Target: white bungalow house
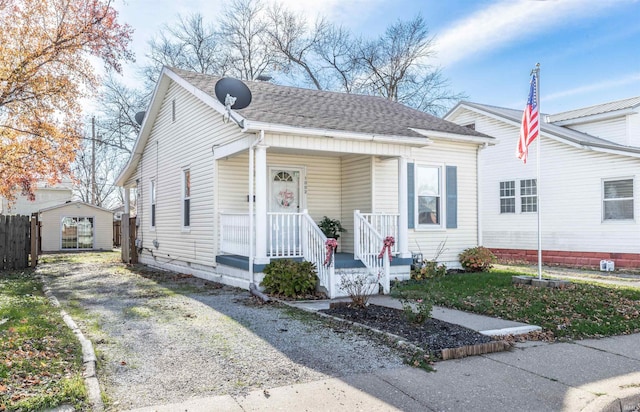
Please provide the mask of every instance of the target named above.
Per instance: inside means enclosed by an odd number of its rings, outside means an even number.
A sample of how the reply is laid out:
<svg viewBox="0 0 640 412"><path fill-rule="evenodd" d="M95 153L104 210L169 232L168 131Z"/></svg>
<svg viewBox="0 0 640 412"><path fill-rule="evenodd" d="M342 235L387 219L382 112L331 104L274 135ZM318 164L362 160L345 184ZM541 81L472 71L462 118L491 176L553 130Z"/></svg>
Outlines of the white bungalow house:
<svg viewBox="0 0 640 412"><path fill-rule="evenodd" d="M311 90L281 86L265 82L246 82L252 94L252 103L244 109L228 111L215 97L216 77L164 67L145 117L131 158L116 183L126 188L137 188L137 245L140 262L246 288L261 281L264 265L278 258L306 259L316 264L321 284L332 298L343 293L338 287L340 273L349 270L368 271L388 292L389 278L408 278L412 252L421 252L426 259L434 258L439 245L445 244L438 261L459 268L458 255L463 249L477 245L477 158L479 150L494 141L481 133L378 97ZM326 264L326 238L316 224L324 216L340 220L347 230L339 239L340 252ZM388 236L394 237L393 261L378 257ZM128 248L123 244L123 260L128 260Z"/></svg>
<svg viewBox="0 0 640 412"><path fill-rule="evenodd" d="M543 262L564 265L598 267L602 260L614 262L613 268L640 268L640 204L637 200L640 189L640 96L561 113L541 116L540 183L536 179L536 142L529 147L529 161L525 166L515 155L522 111L462 101L446 115L445 119L494 137L500 143L481 152L479 165L480 197L479 207L481 244L490 248L502 259L537 261L537 208L540 206Z"/></svg>

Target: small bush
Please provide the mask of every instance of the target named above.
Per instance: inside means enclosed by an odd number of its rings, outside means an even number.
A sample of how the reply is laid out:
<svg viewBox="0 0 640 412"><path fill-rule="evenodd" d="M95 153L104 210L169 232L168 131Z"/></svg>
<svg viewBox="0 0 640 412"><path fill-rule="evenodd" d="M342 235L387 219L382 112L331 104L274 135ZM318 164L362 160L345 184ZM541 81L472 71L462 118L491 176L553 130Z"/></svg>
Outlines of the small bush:
<svg viewBox="0 0 640 412"><path fill-rule="evenodd" d="M411 279L416 280L432 279L441 277L447 274L447 268L445 264L439 264L435 261L423 261L422 265L416 268L412 268L410 275L411 275Z"/></svg>
<svg viewBox="0 0 640 412"><path fill-rule="evenodd" d="M480 272L489 270L497 260L494 254L487 248L481 246L479 247L469 248L464 250L459 256L460 262L462 266L466 271L473 272Z"/></svg>
<svg viewBox="0 0 640 412"><path fill-rule="evenodd" d="M431 315L433 305L431 296L424 297L413 299L401 293L400 302L402 306L405 318L411 323L420 324L424 323Z"/></svg>
<svg viewBox="0 0 640 412"><path fill-rule="evenodd" d="M340 288L347 292L352 302L353 306L362 308L366 308L369 299L372 294L378 290L378 283L371 283L368 274L356 272L342 273L339 284Z"/></svg>
<svg viewBox="0 0 640 412"><path fill-rule="evenodd" d="M268 293L294 298L301 295L306 295L314 292L318 282L317 271L314 263L305 261L299 262L288 259L276 259L265 266L264 272L265 276L261 284Z"/></svg>

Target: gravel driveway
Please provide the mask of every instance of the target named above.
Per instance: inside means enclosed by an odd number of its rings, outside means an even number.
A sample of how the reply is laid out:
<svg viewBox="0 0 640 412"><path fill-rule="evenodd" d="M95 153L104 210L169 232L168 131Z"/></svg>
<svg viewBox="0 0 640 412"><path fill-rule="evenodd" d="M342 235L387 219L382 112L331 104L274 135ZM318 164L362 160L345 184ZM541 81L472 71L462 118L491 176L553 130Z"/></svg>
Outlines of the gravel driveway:
<svg viewBox="0 0 640 412"><path fill-rule="evenodd" d="M93 343L99 360L98 375L102 391L108 396L107 407L111 410L123 410L158 404L177 402L194 397L221 395L242 396L255 389L265 389L386 368L402 367L400 353L353 332L333 329L314 316L278 305L264 305L251 298L248 292L173 273L157 271L141 266L129 268L119 262L116 253L46 255L38 270L62 305L74 318L84 333Z"/></svg>

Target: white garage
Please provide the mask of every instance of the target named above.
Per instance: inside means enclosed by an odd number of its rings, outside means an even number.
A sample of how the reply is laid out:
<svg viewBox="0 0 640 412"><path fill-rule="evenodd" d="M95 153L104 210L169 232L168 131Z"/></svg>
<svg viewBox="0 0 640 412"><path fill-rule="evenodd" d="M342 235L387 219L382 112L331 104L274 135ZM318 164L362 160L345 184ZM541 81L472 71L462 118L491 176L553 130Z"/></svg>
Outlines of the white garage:
<svg viewBox="0 0 640 412"><path fill-rule="evenodd" d="M55 252L91 250L111 250L113 246L113 212L103 208L79 201L74 201L43 209L39 211L39 216L42 252Z"/></svg>

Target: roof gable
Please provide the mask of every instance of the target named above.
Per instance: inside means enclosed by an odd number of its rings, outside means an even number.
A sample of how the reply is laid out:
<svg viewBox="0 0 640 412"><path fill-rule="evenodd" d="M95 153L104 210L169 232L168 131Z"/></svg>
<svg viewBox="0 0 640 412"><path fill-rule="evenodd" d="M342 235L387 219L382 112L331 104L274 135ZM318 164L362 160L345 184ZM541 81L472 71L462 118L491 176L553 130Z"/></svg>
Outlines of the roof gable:
<svg viewBox="0 0 640 412"><path fill-rule="evenodd" d="M592 150L606 152L613 152L619 154L636 157L640 157L640 148L621 145L617 143L558 125L549 123L546 121L547 115L540 115L540 123L541 133L553 139L570 145ZM450 111L445 116L445 118L452 118L459 110L468 110L486 115L517 127L521 126L522 110L518 110L464 101L459 103Z"/></svg>
<svg viewBox="0 0 640 412"><path fill-rule="evenodd" d="M70 201L64 203L46 208L39 210L40 213L61 208L69 206L77 205L79 207L84 206L104 212L110 213L113 214L113 212L112 211L95 205L80 201Z"/></svg>

